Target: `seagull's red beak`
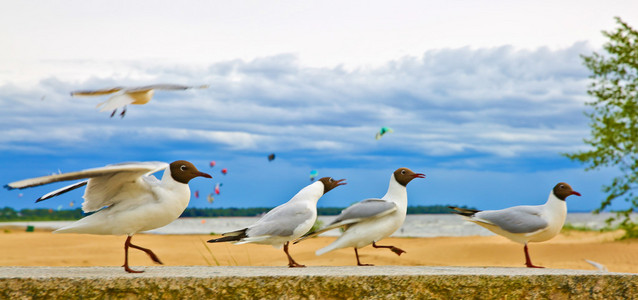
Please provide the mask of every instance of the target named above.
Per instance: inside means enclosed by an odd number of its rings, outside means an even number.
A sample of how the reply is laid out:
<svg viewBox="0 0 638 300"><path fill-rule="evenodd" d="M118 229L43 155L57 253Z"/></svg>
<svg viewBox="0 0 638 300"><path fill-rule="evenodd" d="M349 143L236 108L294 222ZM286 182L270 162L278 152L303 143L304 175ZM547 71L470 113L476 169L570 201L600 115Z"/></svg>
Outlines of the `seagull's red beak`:
<svg viewBox="0 0 638 300"><path fill-rule="evenodd" d="M582 195L578 192L574 191L573 190L571 194L574 195L580 196Z"/></svg>
<svg viewBox="0 0 638 300"><path fill-rule="evenodd" d="M334 181L336 182L336 186L345 185L348 183L344 182L346 179L342 179Z"/></svg>
<svg viewBox="0 0 638 300"><path fill-rule="evenodd" d="M415 178L426 178L426 175L422 173L416 173L413 175L411 175Z"/></svg>
<svg viewBox="0 0 638 300"><path fill-rule="evenodd" d="M198 172L197 175L198 176L209 178L212 178L212 176L206 173L202 172Z"/></svg>

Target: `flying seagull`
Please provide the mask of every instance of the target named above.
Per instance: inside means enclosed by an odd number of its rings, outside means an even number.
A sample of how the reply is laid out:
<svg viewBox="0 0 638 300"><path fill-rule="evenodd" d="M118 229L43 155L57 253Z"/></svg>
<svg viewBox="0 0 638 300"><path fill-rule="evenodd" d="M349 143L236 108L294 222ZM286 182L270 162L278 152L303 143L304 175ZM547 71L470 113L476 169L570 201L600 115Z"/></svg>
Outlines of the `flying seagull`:
<svg viewBox="0 0 638 300"><path fill-rule="evenodd" d="M542 242L551 239L559 233L564 224L567 212L566 202L565 200L568 196L573 195L581 196L581 194L573 190L569 184L562 182L557 184L550 193L547 201L544 205L530 206L516 206L500 210L487 210L483 211L449 206L455 213L461 215L467 220L475 223L497 234L519 243L524 244L524 251L526 260L525 265L530 268L543 268L532 264L528 251L528 242Z"/></svg>
<svg viewBox="0 0 638 300"><path fill-rule="evenodd" d="M316 207L318 199L329 191L338 186L346 184L343 179L339 180L334 180L330 177L324 177L319 180L307 186L301 190L287 202L271 210L267 213L254 224L246 228L231 232L224 233L222 238L208 240L209 243L224 242L228 241L236 244L251 243L264 244L271 245L279 249L282 245L289 262L288 267L305 267L294 260L288 252L289 242L298 238L309 231L315 223L317 216L317 211Z"/></svg>
<svg viewBox="0 0 638 300"><path fill-rule="evenodd" d="M399 168L391 174L390 183L386 194L380 199L368 199L357 203L343 210L339 216L329 225L317 231L310 233L295 241L296 244L302 240L336 228L346 229L336 241L324 248L318 250L315 254L320 255L335 250L353 246L358 266L368 266L372 264L362 264L359 259L358 249L371 244L375 248L388 248L399 256L406 251L393 246L384 246L375 244L380 240L389 236L401 227L405 219L407 210L407 184L415 178L425 178L424 174L414 172L407 168Z"/></svg>
<svg viewBox="0 0 638 300"><path fill-rule="evenodd" d="M56 182L83 179L87 179L51 192L39 198L36 203L81 187L86 186L82 208L85 213L95 212L53 233L78 233L108 235L126 235L124 269L131 274L143 272L130 269L128 262L128 248L130 247L146 252L154 262L162 264L158 257L149 249L132 244L131 239L134 234L165 226L180 216L189 203L190 197L189 181L198 176L212 178L209 174L201 172L189 161L179 160L169 164L162 162L134 162L109 165L102 167L67 173L57 174L13 182L4 186L9 189L22 189ZM163 176L160 180L151 174L164 170Z"/></svg>
<svg viewBox="0 0 638 300"><path fill-rule="evenodd" d="M105 101L98 104L97 107L101 107L100 112L113 110L111 117L115 115L118 109L123 108L119 116L124 117L126 113L127 105L133 104L136 105L142 105L148 103L153 96L155 90L179 90L208 88L208 85L194 86L188 86L172 84L158 84L154 85L151 85L139 87L117 87L94 90L89 90L75 91L71 92L71 96L98 96L110 94L115 94Z"/></svg>

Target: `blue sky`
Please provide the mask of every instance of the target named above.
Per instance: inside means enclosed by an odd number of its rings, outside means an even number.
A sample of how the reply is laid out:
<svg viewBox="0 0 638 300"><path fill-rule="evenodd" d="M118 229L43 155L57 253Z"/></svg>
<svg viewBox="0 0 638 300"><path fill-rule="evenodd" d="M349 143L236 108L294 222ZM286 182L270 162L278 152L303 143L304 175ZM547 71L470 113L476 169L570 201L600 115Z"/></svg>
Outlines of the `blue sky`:
<svg viewBox="0 0 638 300"><path fill-rule="evenodd" d="M408 187L410 205L453 204L492 209L515 205L543 203L553 185L562 180L584 195L567 199L570 211L594 210L605 196L599 188L615 174L614 170L587 171L559 154L586 149L582 141L589 133L585 102L591 100L586 93L589 73L578 56L598 51L604 41L601 31L615 28L614 15L638 27L637 4L633 1L616 1L606 5L593 1L539 1L525 4L500 1L449 2L407 1L392 2L292 1L191 1L179 2L136 1L125 6L111 1L52 1L39 4L0 2L0 35L8 44L0 48L0 183L5 183L26 178L96 167L118 162L187 159L214 176L214 180L196 179L190 185L201 197L191 199L190 207L231 207L274 206L286 201L309 182L308 173L315 168L321 175L347 179L348 185L329 192L319 202L319 206L342 206L385 193L391 172L400 166L428 174L427 180L414 180ZM117 86L135 86L157 83L210 84L209 89L180 92L157 92L151 102L143 106L130 106L126 117L122 119L98 112L95 106L106 98L70 98L69 91ZM33 199L63 184L16 191L0 190L0 206L55 208L81 202L81 190L34 205ZM205 200L218 181L224 184L213 205ZM395 130L376 141L374 134L383 125ZM269 153L278 155L273 162L266 160ZM218 162L214 168L207 167L210 160ZM228 175L221 175L220 168L228 168Z"/></svg>

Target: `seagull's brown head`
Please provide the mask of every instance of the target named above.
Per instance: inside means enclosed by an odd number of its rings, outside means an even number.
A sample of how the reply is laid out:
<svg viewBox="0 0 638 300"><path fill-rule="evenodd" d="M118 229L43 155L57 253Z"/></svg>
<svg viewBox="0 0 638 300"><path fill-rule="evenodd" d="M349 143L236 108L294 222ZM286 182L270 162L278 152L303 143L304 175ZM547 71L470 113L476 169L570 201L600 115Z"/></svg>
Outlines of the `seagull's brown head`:
<svg viewBox="0 0 638 300"><path fill-rule="evenodd" d="M581 194L573 190L572 187L568 184L563 182L559 182L553 189L553 192L556 197L561 200L565 201L566 197L570 196L571 195L581 196Z"/></svg>
<svg viewBox="0 0 638 300"><path fill-rule="evenodd" d="M324 194L336 187L338 186L348 184L344 182L347 179L334 180L333 178L329 177L324 177L318 180L323 183L324 187Z"/></svg>
<svg viewBox="0 0 638 300"><path fill-rule="evenodd" d="M200 177L212 178L212 176L206 173L201 172L191 163L187 161L183 160L178 160L170 164L170 169L172 178L176 181L181 183L188 184L190 180L196 177Z"/></svg>
<svg viewBox="0 0 638 300"><path fill-rule="evenodd" d="M400 184L406 187L408 183L412 180L416 178L426 178L425 174L420 173L416 173L407 168L399 168L393 173L394 175L395 180Z"/></svg>

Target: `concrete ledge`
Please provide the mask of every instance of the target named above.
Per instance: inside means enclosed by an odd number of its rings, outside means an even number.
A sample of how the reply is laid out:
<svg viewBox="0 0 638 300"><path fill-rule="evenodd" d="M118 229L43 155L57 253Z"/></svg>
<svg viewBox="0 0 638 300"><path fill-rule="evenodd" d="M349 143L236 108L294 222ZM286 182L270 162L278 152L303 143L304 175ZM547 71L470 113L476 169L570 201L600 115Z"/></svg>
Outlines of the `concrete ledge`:
<svg viewBox="0 0 638 300"><path fill-rule="evenodd" d="M161 299L184 298L267 298L353 299L364 298L436 298L449 299L472 298L488 299L492 298L613 299L630 299L638 295L638 275L633 274L572 270L511 268L417 267L391 266L365 267L314 267L289 269L284 267L136 267L147 271L141 274L128 274L118 267L0 267L0 299L40 298L48 299L65 298L128 298Z"/></svg>

